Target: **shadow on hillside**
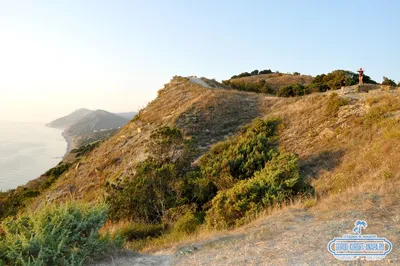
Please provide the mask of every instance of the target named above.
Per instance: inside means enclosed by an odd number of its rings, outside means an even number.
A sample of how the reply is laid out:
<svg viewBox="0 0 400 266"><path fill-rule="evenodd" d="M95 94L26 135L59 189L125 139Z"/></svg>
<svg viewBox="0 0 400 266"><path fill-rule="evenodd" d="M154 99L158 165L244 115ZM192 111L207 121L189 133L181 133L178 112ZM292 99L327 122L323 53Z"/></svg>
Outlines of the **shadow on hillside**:
<svg viewBox="0 0 400 266"><path fill-rule="evenodd" d="M316 178L320 172L324 170L327 171L331 171L342 162L342 159L345 153L345 150L338 150L334 151L324 151L314 155L312 155L303 159L300 168L301 173L306 176L310 176Z"/></svg>

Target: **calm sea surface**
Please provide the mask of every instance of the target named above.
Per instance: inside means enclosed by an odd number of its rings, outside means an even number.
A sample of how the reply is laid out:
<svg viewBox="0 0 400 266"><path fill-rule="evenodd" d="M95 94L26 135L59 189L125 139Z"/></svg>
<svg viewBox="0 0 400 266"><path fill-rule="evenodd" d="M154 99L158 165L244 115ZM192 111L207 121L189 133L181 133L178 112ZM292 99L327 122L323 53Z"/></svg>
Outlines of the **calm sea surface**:
<svg viewBox="0 0 400 266"><path fill-rule="evenodd" d="M10 189L14 188L38 177L49 169L57 165L65 154L67 145L59 130L44 127L44 124L34 123L24 123L0 122L0 190L4 191Z"/></svg>

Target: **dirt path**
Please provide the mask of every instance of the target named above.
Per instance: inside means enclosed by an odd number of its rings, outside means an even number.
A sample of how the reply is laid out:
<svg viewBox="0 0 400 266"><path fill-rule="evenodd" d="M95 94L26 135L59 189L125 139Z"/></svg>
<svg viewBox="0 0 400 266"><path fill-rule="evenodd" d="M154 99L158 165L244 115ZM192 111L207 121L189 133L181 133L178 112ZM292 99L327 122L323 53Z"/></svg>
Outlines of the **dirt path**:
<svg viewBox="0 0 400 266"><path fill-rule="evenodd" d="M131 254L129 255L121 256L117 258L113 258L105 262L93 264L93 266L148 266L168 266L172 265L173 261L173 256L172 254L162 255L157 255L137 254Z"/></svg>
<svg viewBox="0 0 400 266"><path fill-rule="evenodd" d="M217 236L211 239L185 246L177 250L175 254L151 255L134 255L115 259L113 263L103 264L96 264L100 266L107 265L144 265L178 265L183 266L208 265L219 266L232 265L236 266L259 265L388 265L400 265L400 249L398 249L400 232L398 223L394 224L400 217L396 210L390 211L390 218L382 219L379 213L375 217L361 211L351 211L332 217L325 217L317 216L303 209L292 209L281 214L268 217L258 222L231 233ZM327 245L329 241L344 234L352 233L353 224L358 218L366 218L369 222L367 233L389 238L393 245L393 251L382 261L369 262L365 261L343 262L336 260L327 250Z"/></svg>

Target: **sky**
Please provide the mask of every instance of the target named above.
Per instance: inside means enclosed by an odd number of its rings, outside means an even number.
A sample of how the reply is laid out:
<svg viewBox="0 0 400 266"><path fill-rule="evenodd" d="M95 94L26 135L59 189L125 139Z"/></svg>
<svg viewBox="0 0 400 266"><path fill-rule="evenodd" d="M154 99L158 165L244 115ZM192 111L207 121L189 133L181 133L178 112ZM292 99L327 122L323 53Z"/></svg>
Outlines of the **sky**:
<svg viewBox="0 0 400 266"><path fill-rule="evenodd" d="M356 70L363 66L366 74L381 83L383 75L400 82L399 62L400 24L400 1L393 0L367 1L284 0L280 1L190 0L177 1L171 0L158 1L112 0L47 0L26 1L16 0L0 0L0 120L35 122L47 122L80 108L103 109L113 112L137 111L156 97L157 91L175 75L186 76L193 75L224 80L235 74L256 69L269 69L282 72L298 72L311 75L326 73L336 69Z"/></svg>

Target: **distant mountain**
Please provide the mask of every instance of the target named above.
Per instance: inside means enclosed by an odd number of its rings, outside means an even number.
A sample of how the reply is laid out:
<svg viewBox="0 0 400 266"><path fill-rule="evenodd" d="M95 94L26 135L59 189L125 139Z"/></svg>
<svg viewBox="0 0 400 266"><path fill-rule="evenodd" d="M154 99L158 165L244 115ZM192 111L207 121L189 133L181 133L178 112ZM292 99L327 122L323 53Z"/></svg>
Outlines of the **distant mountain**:
<svg viewBox="0 0 400 266"><path fill-rule="evenodd" d="M115 129L125 125L128 121L128 119L118 115L102 110L97 110L91 112L85 116L77 122L70 126L64 131L67 136L77 136L86 134L90 134L94 132Z"/></svg>
<svg viewBox="0 0 400 266"><path fill-rule="evenodd" d="M134 112L125 112L123 113L115 113L115 114L120 116L129 120L133 119L133 117L138 113Z"/></svg>
<svg viewBox="0 0 400 266"><path fill-rule="evenodd" d="M87 115L93 112L93 111L88 109L82 108L83 109L79 109L68 115L55 120L47 124L46 127L56 128L61 129L65 129L72 125L76 123Z"/></svg>

